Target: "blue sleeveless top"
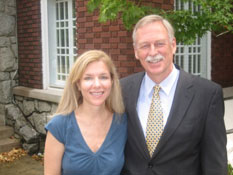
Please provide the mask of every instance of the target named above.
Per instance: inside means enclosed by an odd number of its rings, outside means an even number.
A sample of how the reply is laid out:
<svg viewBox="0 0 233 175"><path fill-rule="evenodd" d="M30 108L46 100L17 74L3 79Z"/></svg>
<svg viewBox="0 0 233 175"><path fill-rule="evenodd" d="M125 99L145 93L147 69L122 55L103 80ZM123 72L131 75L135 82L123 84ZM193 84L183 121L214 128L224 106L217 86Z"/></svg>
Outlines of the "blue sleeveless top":
<svg viewBox="0 0 233 175"><path fill-rule="evenodd" d="M62 160L62 175L120 175L120 173L124 163L124 147L126 142L127 134L127 117L125 113L121 116L117 116L115 113L113 117L112 123L105 139L98 151L93 153L86 143L82 135L79 127L76 120L74 112L70 113L72 114L66 115L58 115L52 118L49 122L45 127L46 130L50 131L53 136L60 142L64 144L65 148L64 154Z"/></svg>

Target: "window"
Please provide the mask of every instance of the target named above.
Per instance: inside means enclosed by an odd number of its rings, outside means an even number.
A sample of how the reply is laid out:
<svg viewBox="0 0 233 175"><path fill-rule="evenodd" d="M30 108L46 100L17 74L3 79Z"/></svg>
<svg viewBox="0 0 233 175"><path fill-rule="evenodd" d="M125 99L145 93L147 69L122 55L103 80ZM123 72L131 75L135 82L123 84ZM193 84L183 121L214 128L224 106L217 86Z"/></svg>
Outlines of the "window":
<svg viewBox="0 0 233 175"><path fill-rule="evenodd" d="M207 34L201 38L198 37L194 43L190 45L185 45L182 43L178 43L177 46L177 51L175 57L175 63L179 65L181 68L190 73L199 76L206 78L210 78L209 61L210 63L210 34ZM200 7L194 6L192 1L188 1L184 3L182 0L176 0L175 3L175 10L179 10L190 9L193 11L200 11Z"/></svg>
<svg viewBox="0 0 233 175"><path fill-rule="evenodd" d="M42 19L44 26L42 29L43 39L42 44L43 42L43 53L43 57L45 57L43 60L43 66L45 67L44 76L44 88L53 87L63 88L71 67L75 59L77 54L76 41L76 19L75 0L44 0L44 5L42 2L42 8L47 5L47 11L43 11L44 13L44 19L42 15ZM47 31L45 30L47 25ZM47 20L45 19L47 15Z"/></svg>

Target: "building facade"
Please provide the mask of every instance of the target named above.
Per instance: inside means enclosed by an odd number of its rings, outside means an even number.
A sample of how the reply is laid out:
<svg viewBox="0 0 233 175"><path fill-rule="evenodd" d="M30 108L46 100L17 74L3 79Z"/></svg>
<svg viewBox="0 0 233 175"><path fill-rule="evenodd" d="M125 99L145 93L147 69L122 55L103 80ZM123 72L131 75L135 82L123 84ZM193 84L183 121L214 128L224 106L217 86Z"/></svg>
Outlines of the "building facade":
<svg viewBox="0 0 233 175"><path fill-rule="evenodd" d="M10 0L0 2L0 20L6 22L0 26L0 121L15 128L15 132L22 139L23 147L31 152L35 152L41 149L45 135L44 125L54 113L60 98L64 84L70 69L77 56L87 50L94 49L101 49L108 53L112 58L116 66L120 77L123 77L143 70L139 62L135 59L131 35L133 31L127 31L124 27L120 19L102 24L98 22L98 12L89 13L86 7L88 0ZM187 46L179 44L174 61L178 64L185 70L193 74L207 78L218 83L224 87L229 87L233 86L233 47L233 34L227 34L216 38L209 33L202 38L198 38L192 45ZM173 9L186 8L186 5L179 1L167 0L144 0L143 4L165 9Z"/></svg>

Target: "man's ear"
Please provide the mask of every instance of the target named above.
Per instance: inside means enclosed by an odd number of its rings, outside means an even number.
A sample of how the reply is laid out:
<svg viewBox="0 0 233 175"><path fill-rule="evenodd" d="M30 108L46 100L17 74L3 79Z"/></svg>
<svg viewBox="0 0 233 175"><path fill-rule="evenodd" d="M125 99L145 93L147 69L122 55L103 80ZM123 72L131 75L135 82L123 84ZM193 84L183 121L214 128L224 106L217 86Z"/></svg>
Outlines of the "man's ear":
<svg viewBox="0 0 233 175"><path fill-rule="evenodd" d="M135 57L138 61L139 60L138 53L137 54L137 50L134 45L134 49Z"/></svg>
<svg viewBox="0 0 233 175"><path fill-rule="evenodd" d="M177 49L176 42L176 38L174 37L171 44L172 46L173 54L177 53L176 52L176 47Z"/></svg>

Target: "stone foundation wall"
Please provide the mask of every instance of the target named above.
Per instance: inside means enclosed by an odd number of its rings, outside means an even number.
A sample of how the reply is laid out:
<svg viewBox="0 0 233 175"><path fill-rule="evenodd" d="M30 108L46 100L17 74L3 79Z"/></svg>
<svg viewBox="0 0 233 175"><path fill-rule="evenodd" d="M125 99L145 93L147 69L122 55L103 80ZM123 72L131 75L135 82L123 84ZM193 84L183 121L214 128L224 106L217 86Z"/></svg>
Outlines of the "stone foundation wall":
<svg viewBox="0 0 233 175"><path fill-rule="evenodd" d="M3 125L5 124L5 110L4 110L6 105L11 103L12 101L12 88L18 84L18 72L17 74L18 66L18 51L17 47L16 28L16 4L15 0L7 0L2 1L2 0L0 2L0 23L1 21L0 28L0 124Z"/></svg>
<svg viewBox="0 0 233 175"><path fill-rule="evenodd" d="M0 125L6 125L14 127L15 132L15 137L21 138L22 146L30 153L43 152L44 143L46 131L44 130L44 126L55 111L57 107L57 103L50 100L44 100L39 98L29 98L34 95L27 96L27 94L19 95L14 95L13 89L18 86L18 67L18 50L17 29L16 18L17 20L16 5L16 0L0 0L0 23L1 21L0 30ZM37 95L37 92L33 92L33 94Z"/></svg>
<svg viewBox="0 0 233 175"><path fill-rule="evenodd" d="M30 153L43 152L46 133L45 129L44 128L45 125L56 111L57 105L58 104L54 103L43 101L36 99L20 96L14 96L13 104L9 104L5 106L6 121L6 125L12 126L14 129L17 137L21 138L23 148L29 152Z"/></svg>

